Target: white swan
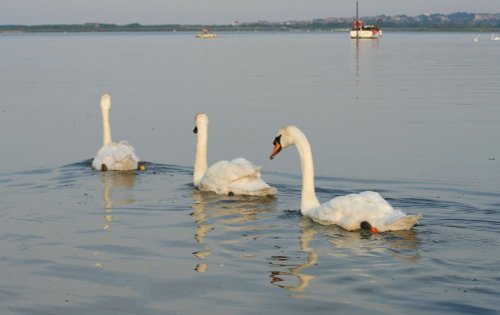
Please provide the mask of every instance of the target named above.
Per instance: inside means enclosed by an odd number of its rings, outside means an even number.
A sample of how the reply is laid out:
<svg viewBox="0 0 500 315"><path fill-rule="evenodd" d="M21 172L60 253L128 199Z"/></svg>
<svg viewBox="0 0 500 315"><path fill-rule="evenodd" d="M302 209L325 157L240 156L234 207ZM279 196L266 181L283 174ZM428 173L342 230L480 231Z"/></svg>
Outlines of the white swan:
<svg viewBox="0 0 500 315"><path fill-rule="evenodd" d="M194 167L193 180L193 185L203 191L211 191L220 194L251 195L258 196L275 195L277 192L276 188L270 186L261 179L260 167L256 166L251 162L243 158L237 158L231 161L220 161L207 168L208 117L205 113L198 113L195 117L195 127L193 131L197 136L196 154Z"/></svg>
<svg viewBox="0 0 500 315"><path fill-rule="evenodd" d="M125 141L121 141L118 143L113 143L111 137L111 133L109 121L109 113L111 105L110 94L104 94L101 98L101 106L103 129L103 145L97 152L92 162L92 166L97 170L105 171L112 170L124 171L127 170L138 170L136 169L144 170L144 164L139 163L139 158L135 153L133 147Z"/></svg>
<svg viewBox="0 0 500 315"><path fill-rule="evenodd" d="M407 215L401 211L394 208L376 192L368 191L357 194L351 194L334 198L324 204L320 204L315 194L314 177L314 170L312 154L309 142L303 132L295 126L288 126L279 130L278 135L273 142L274 149L270 157L272 159L283 149L295 143L300 157L302 174L302 186L301 205L300 209L302 214L309 217L315 221L322 224L336 224L347 230L369 229L373 232L381 231L379 232L394 230L404 230L411 229L422 216L420 215Z"/></svg>

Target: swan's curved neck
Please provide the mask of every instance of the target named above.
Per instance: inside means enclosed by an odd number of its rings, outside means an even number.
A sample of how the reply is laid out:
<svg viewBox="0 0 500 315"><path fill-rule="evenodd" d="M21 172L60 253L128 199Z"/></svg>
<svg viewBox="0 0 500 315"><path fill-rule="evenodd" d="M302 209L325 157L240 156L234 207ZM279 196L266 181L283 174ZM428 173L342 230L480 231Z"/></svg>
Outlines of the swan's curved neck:
<svg viewBox="0 0 500 315"><path fill-rule="evenodd" d="M193 179L193 183L196 187L199 186L201 179L205 173L207 169L207 154L208 132L208 121L203 123L197 124L197 137L196 152L194 168Z"/></svg>
<svg viewBox="0 0 500 315"><path fill-rule="evenodd" d="M300 157L302 176L301 210L302 214L306 214L311 209L319 207L320 204L317 198L315 193L314 176L314 165L313 161L311 148L309 142L304 134L298 129L293 129L293 136L295 140L295 144Z"/></svg>
<svg viewBox="0 0 500 315"><path fill-rule="evenodd" d="M110 125L109 118L109 107L106 107L102 106L101 109L102 114L103 134L103 145L107 145L111 143L112 142Z"/></svg>

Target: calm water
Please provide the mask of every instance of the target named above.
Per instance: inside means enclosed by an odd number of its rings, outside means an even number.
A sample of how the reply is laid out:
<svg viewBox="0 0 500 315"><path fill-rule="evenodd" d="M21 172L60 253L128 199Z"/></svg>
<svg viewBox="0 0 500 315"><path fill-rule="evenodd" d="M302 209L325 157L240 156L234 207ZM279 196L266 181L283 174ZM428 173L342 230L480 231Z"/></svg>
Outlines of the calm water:
<svg viewBox="0 0 500 315"><path fill-rule="evenodd" d="M350 41L345 34L222 34L215 40L196 40L193 34L100 34L0 35L0 161L0 314L353 314L450 313L498 314L500 290L500 105L500 43L486 39L473 43L474 34L429 34L387 33L381 41ZM277 129L287 124L297 124L309 136L315 160L318 196L321 201L352 192L374 189L407 213L423 213L424 219L411 231L370 235L316 224L299 215L300 191L299 160L292 147L270 162L268 158ZM280 190L277 198L241 198L199 193L190 186L194 153L193 116L201 110L209 114L209 162L243 156L264 167L264 178ZM90 168L90 159L101 145L99 97L104 92L112 94L111 126L115 140L128 139L149 168L142 173L97 173Z"/></svg>

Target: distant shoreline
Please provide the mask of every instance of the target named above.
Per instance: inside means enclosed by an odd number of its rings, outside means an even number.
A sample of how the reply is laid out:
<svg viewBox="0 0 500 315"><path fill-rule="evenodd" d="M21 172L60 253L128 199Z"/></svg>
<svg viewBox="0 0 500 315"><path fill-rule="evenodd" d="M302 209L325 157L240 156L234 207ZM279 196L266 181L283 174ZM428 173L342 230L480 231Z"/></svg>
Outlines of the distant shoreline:
<svg viewBox="0 0 500 315"><path fill-rule="evenodd" d="M94 28L90 28L83 25L52 25L20 26L0 25L0 34L24 34L47 33L150 33L155 32L178 33L196 33L207 27L201 25L163 26L147 26L133 27L121 26ZM351 28L303 27L296 26L278 27L270 27L266 25L257 25L250 27L214 26L208 27L212 32L220 33L225 32L239 33L270 32L292 32L331 33L348 32ZM500 27L382 27L384 32L494 32L500 32Z"/></svg>
<svg viewBox="0 0 500 315"><path fill-rule="evenodd" d="M81 24L57 24L35 25L0 25L0 33L34 33L87 32L198 32L205 28L209 28L212 32L292 32L296 31L311 32L341 32L351 29L354 18L340 18L330 17L321 19L305 20L297 20L274 22L265 21L251 22L240 22L236 21L231 24L215 24L211 25L199 24L175 24L143 25L139 23L133 23L124 25L96 22L92 22ZM476 13L458 12L451 14L441 14L437 13L414 16L400 15L389 16L383 15L361 18L365 25L378 25L385 31L440 32L500 32L500 13Z"/></svg>

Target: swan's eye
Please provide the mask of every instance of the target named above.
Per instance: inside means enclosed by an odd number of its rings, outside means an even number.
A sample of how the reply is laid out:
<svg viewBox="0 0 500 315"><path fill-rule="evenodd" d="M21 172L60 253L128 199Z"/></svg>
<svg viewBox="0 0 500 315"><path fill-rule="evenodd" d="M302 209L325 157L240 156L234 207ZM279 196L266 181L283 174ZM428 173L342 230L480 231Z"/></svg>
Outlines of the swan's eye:
<svg viewBox="0 0 500 315"><path fill-rule="evenodd" d="M195 126L193 130L193 133L197 134L198 130L197 126Z"/></svg>
<svg viewBox="0 0 500 315"><path fill-rule="evenodd" d="M273 142L273 145L280 144L281 135L280 135L276 137Z"/></svg>

